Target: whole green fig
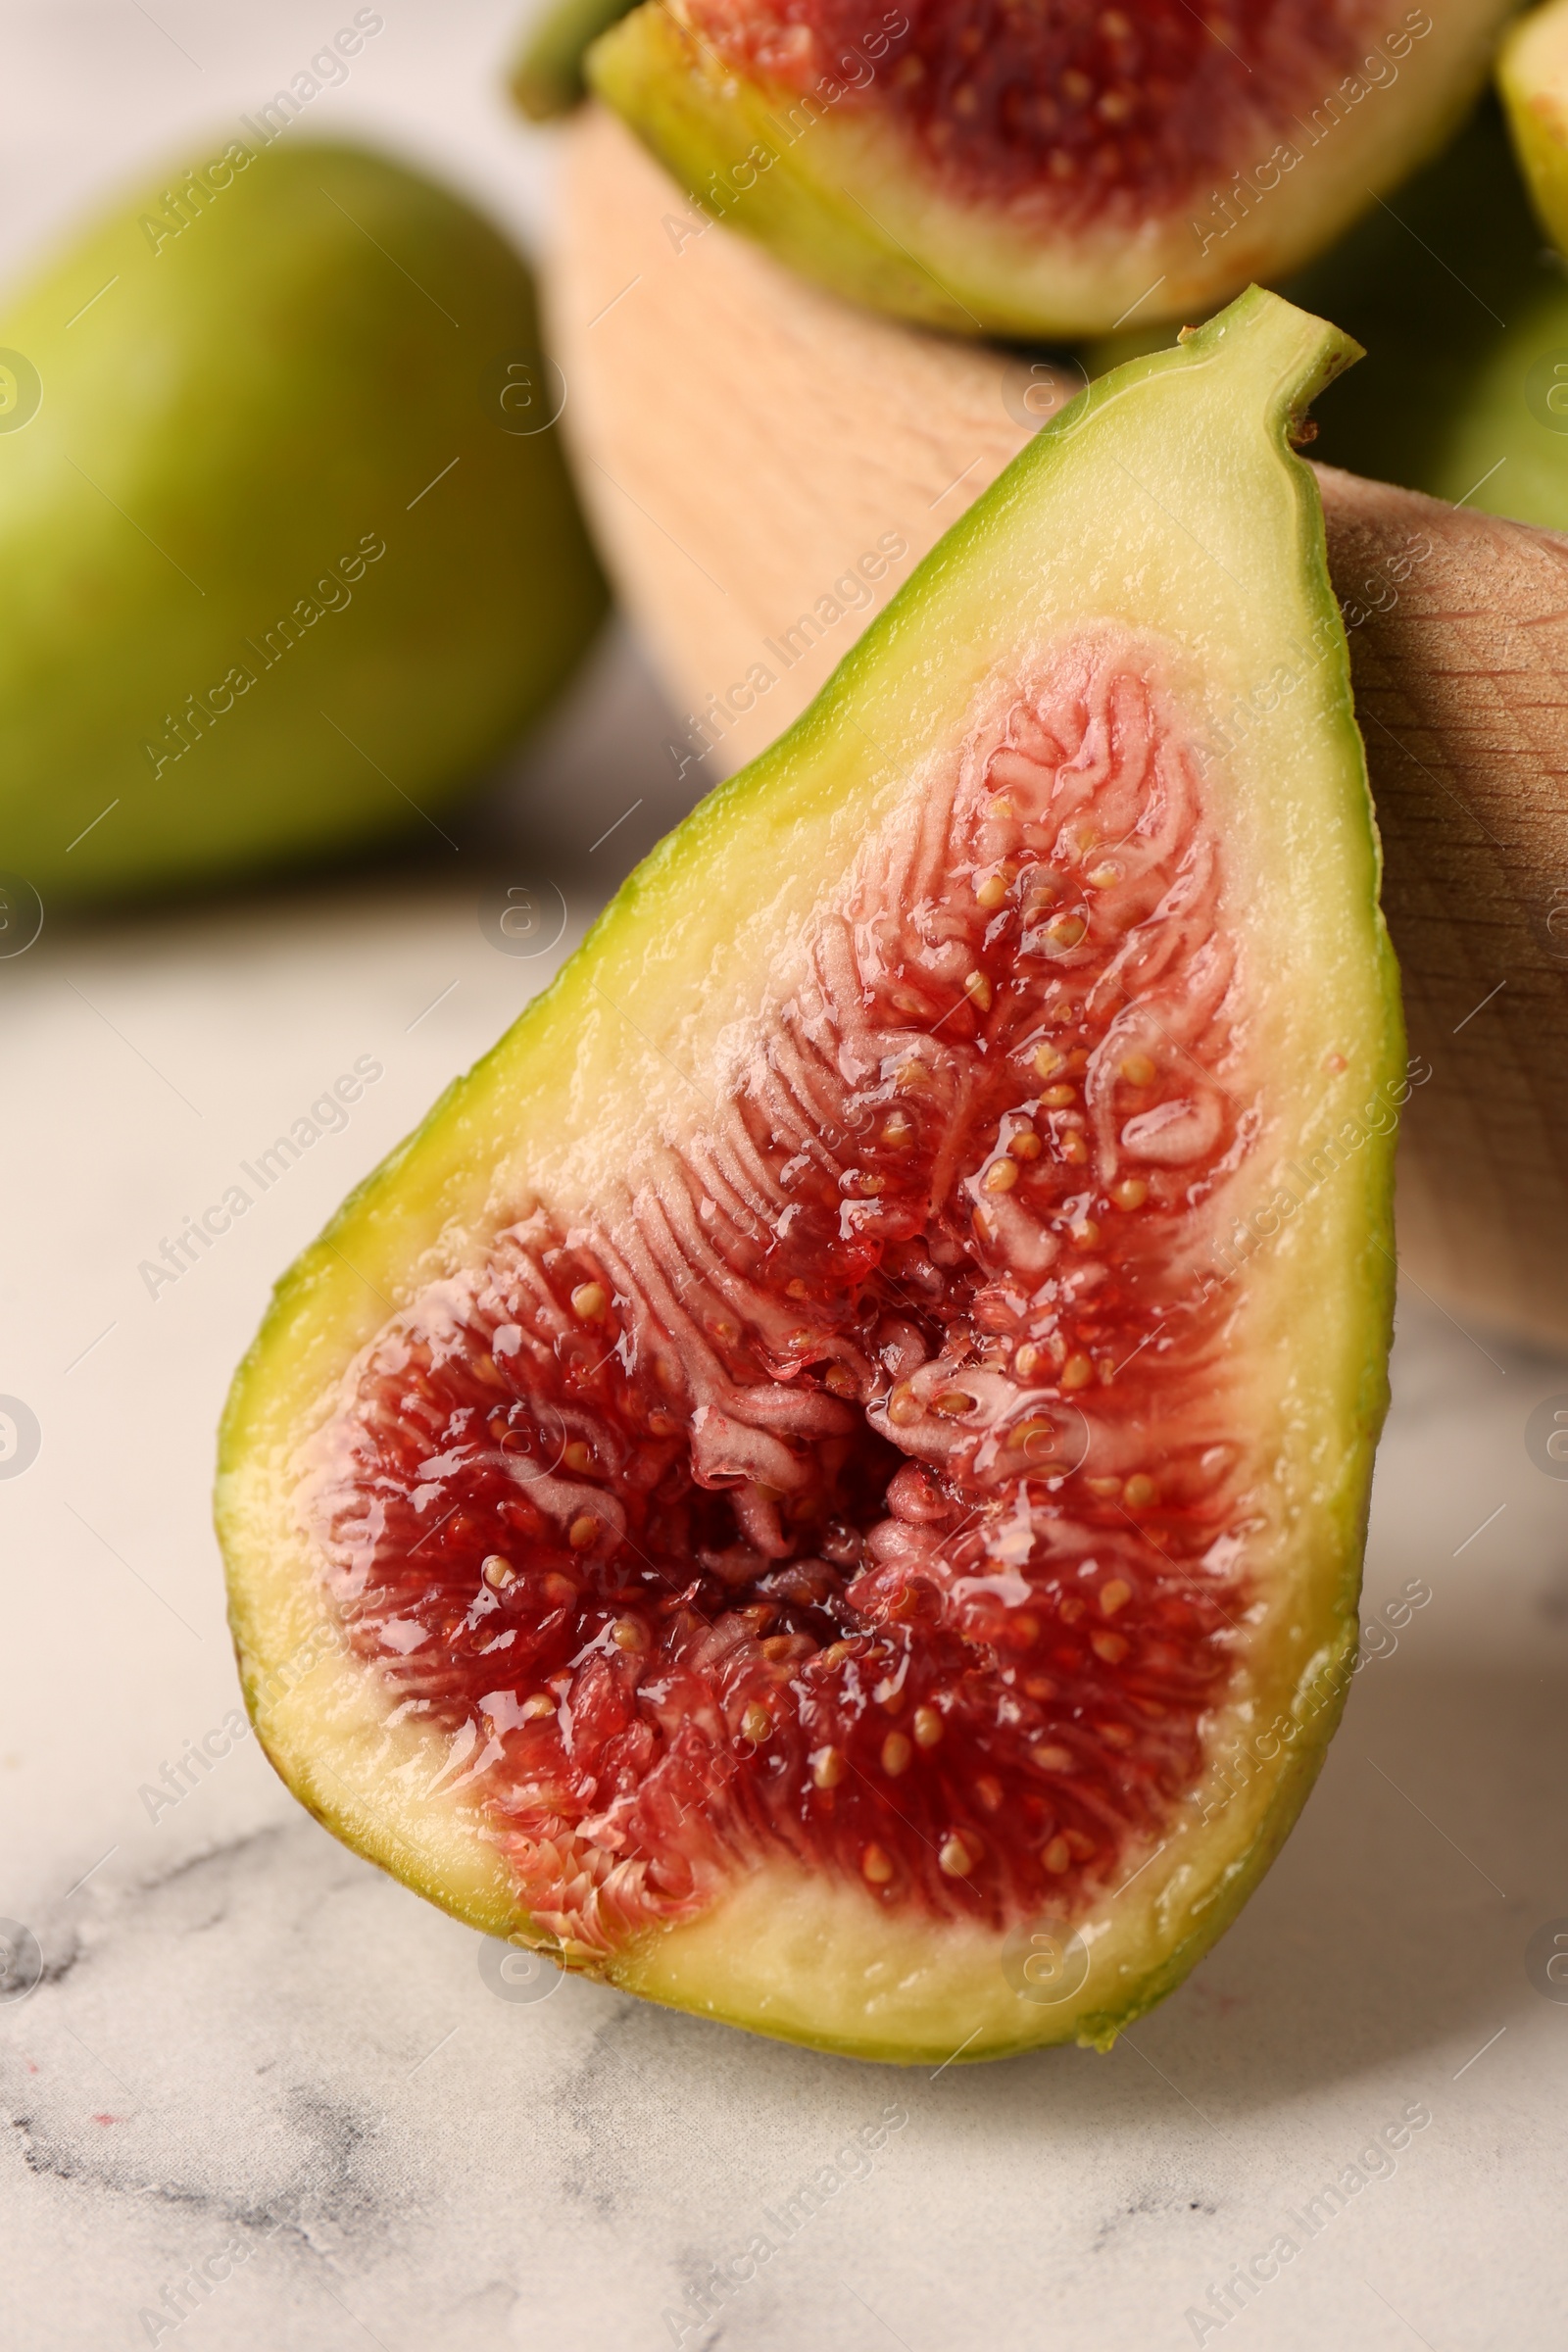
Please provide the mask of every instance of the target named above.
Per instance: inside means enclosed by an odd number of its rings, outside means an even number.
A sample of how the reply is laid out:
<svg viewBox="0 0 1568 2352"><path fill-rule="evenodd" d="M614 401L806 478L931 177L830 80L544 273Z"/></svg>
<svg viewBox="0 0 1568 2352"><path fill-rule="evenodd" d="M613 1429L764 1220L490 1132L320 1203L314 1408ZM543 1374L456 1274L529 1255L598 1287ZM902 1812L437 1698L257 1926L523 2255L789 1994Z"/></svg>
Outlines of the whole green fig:
<svg viewBox="0 0 1568 2352"><path fill-rule="evenodd" d="M371 152L269 138L253 126L161 187L145 192L74 248L0 323L0 864L50 897L88 898L234 874L412 831L447 857L433 811L502 749L558 685L592 634L608 600L554 429L564 388L540 348L531 276L501 235L453 195Z"/></svg>

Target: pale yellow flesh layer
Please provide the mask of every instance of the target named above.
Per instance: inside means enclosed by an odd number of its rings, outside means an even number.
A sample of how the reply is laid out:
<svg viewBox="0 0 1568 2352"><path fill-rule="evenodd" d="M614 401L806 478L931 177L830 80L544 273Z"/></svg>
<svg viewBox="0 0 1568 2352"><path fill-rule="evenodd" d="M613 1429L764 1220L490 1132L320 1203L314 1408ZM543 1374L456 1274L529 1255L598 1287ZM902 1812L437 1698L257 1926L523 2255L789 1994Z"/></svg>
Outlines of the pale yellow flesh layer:
<svg viewBox="0 0 1568 2352"><path fill-rule="evenodd" d="M346 1840L476 1927L529 1932L479 1812L431 1788L446 1760L445 1737L384 1720L394 1702L337 1637L297 1513L296 1453L337 1404L343 1371L388 1316L432 1280L483 1260L497 1233L537 1198L564 1216L591 1203L652 1126L678 1137L729 1078L733 1046L840 893L866 836L900 802L933 745L955 741L985 681L1091 618L1161 634L1210 748L1203 790L1225 851L1226 913L1256 982L1250 1057L1266 1076L1264 1129L1230 1200L1245 1220L1230 1343L1261 1457L1274 1465L1249 1568L1258 1601L1228 1704L1206 1726L1212 1775L1127 1889L1075 1923L1089 1953L1084 1982L1068 2000L1027 1999L1007 1983L996 1936L888 1912L866 1890L778 1865L756 1873L701 1919L649 1936L604 1971L630 1989L770 2033L876 2057L978 2057L1048 2040L1101 2040L1178 1981L1232 1914L1291 1825L1337 1716L1354 1616L1371 1452L1383 1408L1392 1268L1390 1119L1367 1106L1397 1102L1402 1061L1396 979L1376 905L1377 858L1340 620L1328 587L1315 484L1285 445L1289 417L1354 350L1323 324L1255 290L1186 346L1119 370L1041 435L924 564L787 737L705 804L633 877L554 985L355 1197L287 1277L237 1379L223 1432L218 1507L242 1671L263 1740L289 1786Z"/></svg>
<svg viewBox="0 0 1568 2352"><path fill-rule="evenodd" d="M1139 324L1202 317L1254 277L1280 279L1327 248L1372 201L1439 149L1481 83L1507 0L1392 13L1384 42L1369 37L1366 69L1316 94L1302 117L1264 131L1236 159L1242 182L1140 222L1064 232L1027 213L957 201L943 192L899 123L867 103L749 82L667 0L653 0L616 24L588 53L588 79L701 205L812 277L864 304L959 332L1070 337L1107 332L1135 309Z"/></svg>
<svg viewBox="0 0 1568 2352"><path fill-rule="evenodd" d="M1527 15L1511 29L1499 52L1496 76L1512 141L1540 219L1560 251L1568 251L1568 7L1563 0L1549 0L1549 4Z"/></svg>

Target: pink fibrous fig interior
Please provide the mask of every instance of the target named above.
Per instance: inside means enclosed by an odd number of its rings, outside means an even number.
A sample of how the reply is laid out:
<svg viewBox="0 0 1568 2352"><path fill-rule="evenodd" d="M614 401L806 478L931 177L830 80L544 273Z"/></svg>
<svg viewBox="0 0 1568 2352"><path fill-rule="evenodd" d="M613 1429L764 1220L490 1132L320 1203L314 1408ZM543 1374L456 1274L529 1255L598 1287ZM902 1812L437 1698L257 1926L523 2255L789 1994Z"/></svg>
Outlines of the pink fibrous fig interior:
<svg viewBox="0 0 1568 2352"><path fill-rule="evenodd" d="M1078 231L1103 224L1122 231L1206 202L1243 173L1237 208L1244 214L1333 130L1369 92L1357 73L1367 63L1377 87L1396 80L1399 69L1376 49L1390 23L1366 0L1225 0L1224 6L1186 6L1186 0L1141 0L1122 8L1088 0L687 0L684 12L710 51L767 87L836 113L876 114L906 130L925 172L954 199L1019 210L1036 222Z"/></svg>
<svg viewBox="0 0 1568 2352"><path fill-rule="evenodd" d="M428 1784L477 1811L539 1933L585 1956L704 1909L736 1878L773 1859L853 1881L888 1909L987 1924L1083 1912L1152 1849L1203 1773L1203 1723L1239 1674L1258 1474L1226 1346L1237 1296L1199 1264L1260 1126L1242 1007L1245 978L1196 742L1157 642L1108 628L1084 630L990 687L965 743L933 758L821 909L794 971L758 977L761 1008L726 1084L675 1144L653 1137L581 1218L537 1201L496 1236L482 1265L424 1288L362 1353L310 1455L306 1510L342 1633L439 1759Z"/></svg>

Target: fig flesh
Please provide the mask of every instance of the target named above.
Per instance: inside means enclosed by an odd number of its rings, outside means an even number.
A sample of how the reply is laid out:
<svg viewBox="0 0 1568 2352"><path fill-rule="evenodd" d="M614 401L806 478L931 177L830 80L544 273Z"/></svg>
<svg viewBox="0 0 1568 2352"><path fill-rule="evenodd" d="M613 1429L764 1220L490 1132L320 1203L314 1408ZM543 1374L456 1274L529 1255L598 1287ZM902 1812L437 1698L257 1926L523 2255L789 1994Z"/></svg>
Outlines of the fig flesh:
<svg viewBox="0 0 1568 2352"><path fill-rule="evenodd" d="M1402 1069L1396 985L1377 905L1377 855L1314 480L1287 446L1313 392L1356 353L1338 331L1255 290L1183 345L1100 382L1041 433L930 556L789 734L706 803L633 877L549 991L366 1186L287 1278L235 1384L223 1430L218 1509L244 1684L265 1745L291 1788L344 1838L460 1916L653 1998L847 2053L937 2062L1115 2033L1182 1979L1272 1857L1305 1794L1345 1692L1390 1319L1392 1138Z"/></svg>
<svg viewBox="0 0 1568 2352"><path fill-rule="evenodd" d="M1172 0L1120 9L1068 0L1032 8L965 0L903 0L887 8L821 0L649 0L589 51L587 77L701 205L837 290L878 308L956 331L1052 339L1105 333L1136 312L1140 322L1203 315L1254 278L1274 280L1327 247L1359 213L1442 143L1484 77L1503 6L1485 0L1396 17L1368 0L1326 11L1311 0L1239 0L1219 21Z"/></svg>

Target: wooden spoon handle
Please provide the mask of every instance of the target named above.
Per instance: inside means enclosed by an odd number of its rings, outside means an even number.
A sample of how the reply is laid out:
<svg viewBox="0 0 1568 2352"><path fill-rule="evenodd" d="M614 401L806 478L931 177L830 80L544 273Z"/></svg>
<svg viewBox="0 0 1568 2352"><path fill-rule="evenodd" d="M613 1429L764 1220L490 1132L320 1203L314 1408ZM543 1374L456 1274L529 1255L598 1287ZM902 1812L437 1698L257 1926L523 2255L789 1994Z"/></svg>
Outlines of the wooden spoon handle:
<svg viewBox="0 0 1568 2352"><path fill-rule="evenodd" d="M590 107L566 133L560 241L546 270L547 309L582 487L609 564L689 716L670 758L695 789L754 757L809 702L868 618L1079 380L1002 352L946 341L843 305L696 212L615 120ZM1401 964L1417 1084L1404 1115L1398 1210L1403 1270L1458 1317L1558 1342L1568 1337L1568 541L1322 467L1331 568L1349 631L1353 675L1385 849L1385 908Z"/></svg>

